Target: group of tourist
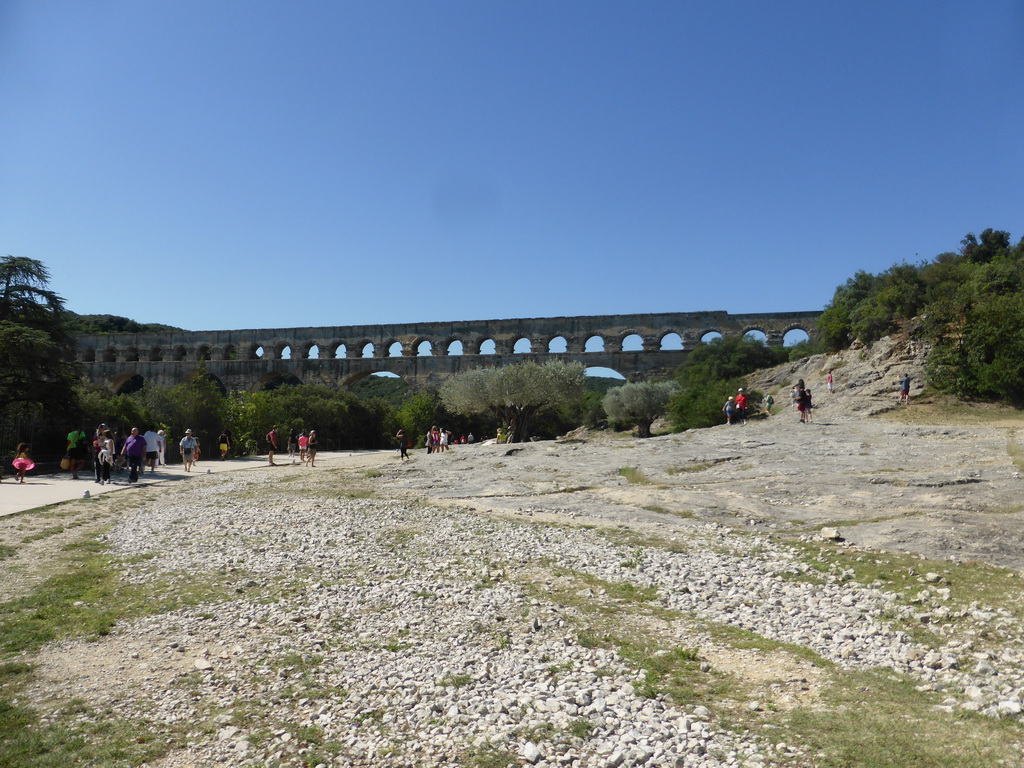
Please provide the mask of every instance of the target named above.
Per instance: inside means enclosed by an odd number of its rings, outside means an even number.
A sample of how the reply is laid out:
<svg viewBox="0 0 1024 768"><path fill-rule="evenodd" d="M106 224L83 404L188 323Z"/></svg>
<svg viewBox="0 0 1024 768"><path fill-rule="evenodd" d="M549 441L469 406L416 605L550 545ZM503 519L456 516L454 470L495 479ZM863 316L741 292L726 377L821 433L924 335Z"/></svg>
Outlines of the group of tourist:
<svg viewBox="0 0 1024 768"><path fill-rule="evenodd" d="M288 451L294 465L297 456L301 463L315 468L315 461L318 448L318 438L315 430L309 430L308 434L305 430L298 433L290 433L288 443ZM265 436L268 447L268 465L273 466L280 466L273 460L278 450L278 428L275 424Z"/></svg>
<svg viewBox="0 0 1024 768"><path fill-rule="evenodd" d="M798 413L800 423L811 423L813 418L813 400L811 391L802 378L790 389L791 404ZM739 388L737 395L728 397L722 409L726 417L726 424L738 423L747 424L748 400L743 388ZM899 379L899 404L909 405L911 377L904 372ZM771 394L767 394L762 401L762 412L767 416L771 416L774 399ZM825 382L826 390L829 395L834 394L834 380L831 370L826 376Z"/></svg>
<svg viewBox="0 0 1024 768"><path fill-rule="evenodd" d="M148 465L151 473L156 471L156 466L166 463L166 438L163 430L150 429L141 434L139 427L133 427L127 435L110 429L105 423L100 423L90 438L83 429L73 429L67 436L66 454L60 466L70 471L72 479L79 479L79 474L83 469L87 460L92 457L95 482L102 485L111 483L111 471L121 471L126 465L129 470L129 483L135 483Z"/></svg>
<svg viewBox="0 0 1024 768"><path fill-rule="evenodd" d="M101 423L90 438L83 429L73 429L67 436L66 454L61 462L61 468L70 471L72 479L78 479L87 461L92 458L95 484L106 485L112 482L111 475L129 469L128 483L136 483L148 468L150 473L156 473L157 467L167 465L167 440L164 430L149 429L144 432L134 426L126 435ZM188 428L178 447L185 471L190 471L200 456L200 441ZM20 443L14 465L19 471L19 482L24 482L24 473L36 467L30 456L28 443ZM218 438L221 460L227 456L232 442L230 430L226 429Z"/></svg>
<svg viewBox="0 0 1024 768"><path fill-rule="evenodd" d="M452 445L472 443L476 440L472 433L457 438L453 437L453 433L449 430L432 426L430 430L426 433L425 440L426 452L429 454L447 451Z"/></svg>
<svg viewBox="0 0 1024 768"><path fill-rule="evenodd" d="M448 450L452 445L474 443L476 438L472 433L456 438L450 430L439 428L435 425L425 434L424 441L427 454L440 453ZM408 437L403 429L399 429L395 436L396 443L399 451L400 460L405 461L410 459L408 449L413 446L412 440Z"/></svg>

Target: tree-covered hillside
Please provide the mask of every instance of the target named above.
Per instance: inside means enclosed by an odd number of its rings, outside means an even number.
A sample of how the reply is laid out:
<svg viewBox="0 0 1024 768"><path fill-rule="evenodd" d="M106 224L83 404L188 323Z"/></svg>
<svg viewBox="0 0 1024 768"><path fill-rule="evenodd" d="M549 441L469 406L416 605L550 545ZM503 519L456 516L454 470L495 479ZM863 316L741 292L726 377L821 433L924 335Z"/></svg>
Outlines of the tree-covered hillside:
<svg viewBox="0 0 1024 768"><path fill-rule="evenodd" d="M968 233L958 251L940 254L932 260L915 265L900 263L877 275L859 271L838 289L824 312L819 325L823 342L829 349L843 349L856 340L869 344L896 329L902 321L917 317L921 320L919 333L936 345L928 366L931 382L938 388L964 398L997 399L1024 406L1024 237L1013 246L1009 233L987 228L979 237Z"/></svg>
<svg viewBox="0 0 1024 768"><path fill-rule="evenodd" d="M69 332L76 335L85 334L110 333L137 333L176 331L185 330L178 327L156 323L141 323L125 317L101 314L92 314L82 315L69 311L65 311L66 326Z"/></svg>

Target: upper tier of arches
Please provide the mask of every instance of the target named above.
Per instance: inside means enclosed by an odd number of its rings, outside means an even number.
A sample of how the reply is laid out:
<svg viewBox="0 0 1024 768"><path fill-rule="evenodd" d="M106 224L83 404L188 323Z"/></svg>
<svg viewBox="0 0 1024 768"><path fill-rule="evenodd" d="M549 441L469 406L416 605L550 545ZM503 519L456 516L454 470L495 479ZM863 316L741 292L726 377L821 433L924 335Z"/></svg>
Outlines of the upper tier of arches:
<svg viewBox="0 0 1024 768"><path fill-rule="evenodd" d="M608 317L582 318L556 318L467 324L462 332L445 323L370 328L274 329L247 331L187 332L160 334L129 334L89 335L79 337L77 359L86 363L171 362L372 358L476 355L571 354L634 352L650 353L665 350L690 350L719 336L753 336L774 345L785 343L794 332L801 338L815 337L818 313L806 313L743 316L718 313L657 316L613 316L626 322L613 325ZM652 328L654 318L665 318L659 327Z"/></svg>

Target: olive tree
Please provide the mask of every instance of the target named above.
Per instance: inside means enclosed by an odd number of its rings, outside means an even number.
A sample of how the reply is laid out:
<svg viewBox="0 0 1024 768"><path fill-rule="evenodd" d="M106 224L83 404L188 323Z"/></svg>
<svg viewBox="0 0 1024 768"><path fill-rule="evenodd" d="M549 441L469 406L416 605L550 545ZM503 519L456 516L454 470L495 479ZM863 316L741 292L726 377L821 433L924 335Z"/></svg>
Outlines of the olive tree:
<svg viewBox="0 0 1024 768"><path fill-rule="evenodd" d="M539 365L530 361L494 369L472 370L457 374L446 380L439 392L443 404L450 412L465 415L491 412L509 427L509 442L522 442L529 438L530 421L535 414L543 409L576 402L584 395L585 373L582 364L551 361Z"/></svg>
<svg viewBox="0 0 1024 768"><path fill-rule="evenodd" d="M651 383L647 382L636 382L623 385L610 390L604 397L603 406L609 417L616 421L636 423L638 430L638 436L644 438L652 436L650 429L652 422L664 413L670 398L679 388L672 382Z"/></svg>

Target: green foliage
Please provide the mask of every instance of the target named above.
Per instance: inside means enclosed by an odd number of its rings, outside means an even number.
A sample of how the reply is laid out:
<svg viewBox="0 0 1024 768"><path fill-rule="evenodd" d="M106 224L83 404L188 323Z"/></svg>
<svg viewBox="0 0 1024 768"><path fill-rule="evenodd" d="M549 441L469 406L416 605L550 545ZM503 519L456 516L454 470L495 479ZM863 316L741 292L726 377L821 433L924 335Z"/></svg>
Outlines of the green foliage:
<svg viewBox="0 0 1024 768"><path fill-rule="evenodd" d="M359 448L390 447L394 423L392 409L381 400L364 401L350 392L332 390L325 387L303 385L283 387L270 391L232 394L228 411L238 451L257 454L266 450L265 434L274 426L278 427L280 449L286 444L288 435L304 430L316 429L320 450L351 450Z"/></svg>
<svg viewBox="0 0 1024 768"><path fill-rule="evenodd" d="M676 430L710 427L724 422L722 407L729 396L735 396L739 387L746 387L744 375L761 368L770 367L786 361L790 353L784 348L767 346L761 341L748 338L720 338L691 352L686 362L677 372L676 379L680 390L670 398L667 409L670 420ZM761 401L761 392L746 391L751 410Z"/></svg>
<svg viewBox="0 0 1024 768"><path fill-rule="evenodd" d="M703 386L689 386L671 398L668 408L669 417L675 429L683 430L709 427L724 423L725 418L721 409L729 396L735 396L738 388L747 384L742 377L727 379L708 380ZM755 392L749 392L748 396L752 403L759 402L761 396Z"/></svg>
<svg viewBox="0 0 1024 768"><path fill-rule="evenodd" d="M362 400L380 399L385 401L394 408L399 408L410 395L410 388L408 383L402 378L369 375L360 380L350 387L350 391Z"/></svg>
<svg viewBox="0 0 1024 768"><path fill-rule="evenodd" d="M74 405L75 365L67 361L73 360L73 340L67 328L63 300L47 288L50 275L42 263L28 258L8 256L0 258L0 414L15 404L28 404L60 413L70 413Z"/></svg>
<svg viewBox="0 0 1024 768"><path fill-rule="evenodd" d="M734 379L756 370L773 366L788 360L788 352L783 347L769 347L759 340L746 338L723 337L698 347L688 354L685 364L677 371L676 380L682 388L701 386L711 381Z"/></svg>
<svg viewBox="0 0 1024 768"><path fill-rule="evenodd" d="M638 429L638 436L642 438L651 436L651 423L664 413L670 398L679 388L674 382L635 382L611 389L603 398L603 406L610 418L620 422L628 422L636 425Z"/></svg>
<svg viewBox="0 0 1024 768"><path fill-rule="evenodd" d="M76 335L110 333L139 333L176 331L185 330L173 326L156 323L140 323L125 317L102 314L95 314L81 315L67 311L67 326L69 331Z"/></svg>
<svg viewBox="0 0 1024 768"><path fill-rule="evenodd" d="M451 377L440 388L441 401L450 412L460 414L492 413L509 426L509 442L521 442L529 438L532 419L539 411L578 402L584 394L585 379L584 368L581 364L552 361L539 365L530 361L495 369L470 370Z"/></svg>
<svg viewBox="0 0 1024 768"><path fill-rule="evenodd" d="M894 330L901 321L920 316L922 334L936 344L927 368L932 383L939 389L960 397L1002 400L1024 406L1024 287L1024 239L1012 246L1009 233L986 228L979 237L969 233L962 241L959 253L942 253L929 262L918 265L898 264L875 276L861 271L837 289L819 324L820 338L828 349L842 349L857 339L867 344Z"/></svg>

